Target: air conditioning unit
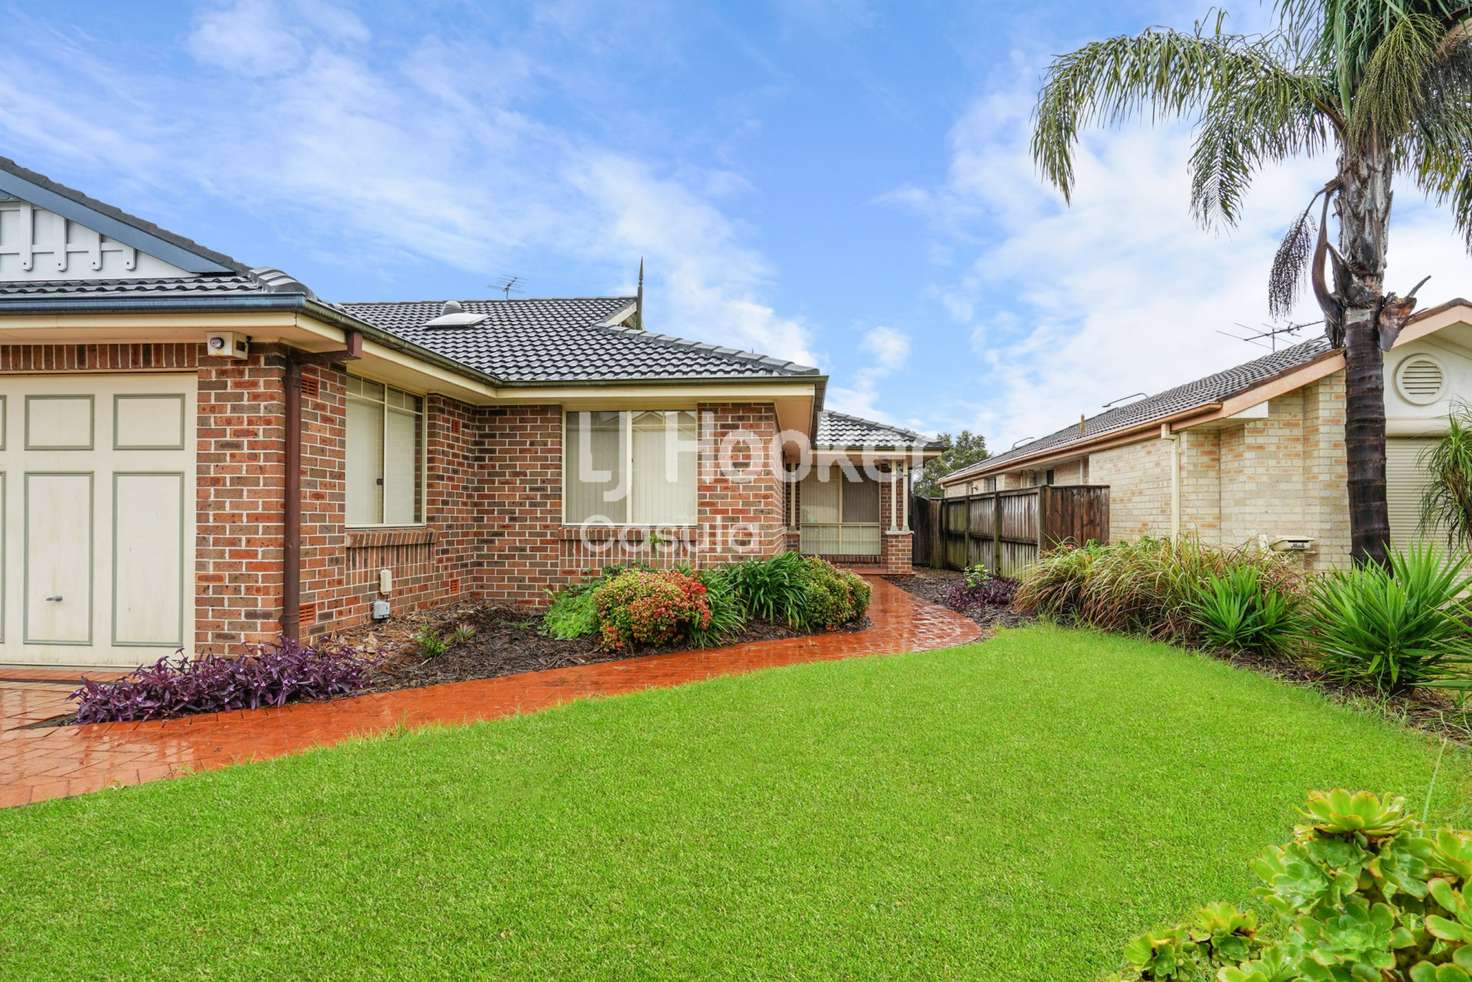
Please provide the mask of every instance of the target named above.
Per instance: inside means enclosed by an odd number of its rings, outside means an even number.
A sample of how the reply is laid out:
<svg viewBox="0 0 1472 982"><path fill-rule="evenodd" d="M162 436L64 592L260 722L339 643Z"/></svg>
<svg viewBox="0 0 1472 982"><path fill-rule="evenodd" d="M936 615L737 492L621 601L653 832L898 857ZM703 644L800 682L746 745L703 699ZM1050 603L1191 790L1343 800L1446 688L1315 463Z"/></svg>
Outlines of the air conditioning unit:
<svg viewBox="0 0 1472 982"><path fill-rule="evenodd" d="M244 359L249 355L249 342L246 336L232 332L209 333L206 341L207 355L213 357Z"/></svg>

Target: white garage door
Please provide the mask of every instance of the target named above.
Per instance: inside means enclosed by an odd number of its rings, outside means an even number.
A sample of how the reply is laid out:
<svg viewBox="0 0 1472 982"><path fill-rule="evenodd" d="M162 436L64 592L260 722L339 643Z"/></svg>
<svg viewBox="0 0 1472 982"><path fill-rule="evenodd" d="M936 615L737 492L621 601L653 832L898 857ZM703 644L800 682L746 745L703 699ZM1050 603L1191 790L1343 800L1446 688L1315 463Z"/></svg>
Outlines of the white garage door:
<svg viewBox="0 0 1472 982"><path fill-rule="evenodd" d="M177 647L192 648L194 539L195 376L160 374L143 376L9 376L0 378L0 549L0 663L135 667Z"/></svg>
<svg viewBox="0 0 1472 982"><path fill-rule="evenodd" d="M1434 439L1412 438L1392 438L1387 440L1387 495L1392 548L1400 552L1420 542L1435 545L1444 552L1447 547L1445 539L1434 534L1424 536L1419 527L1421 497L1428 483L1427 472L1420 462L1421 455L1437 443Z"/></svg>

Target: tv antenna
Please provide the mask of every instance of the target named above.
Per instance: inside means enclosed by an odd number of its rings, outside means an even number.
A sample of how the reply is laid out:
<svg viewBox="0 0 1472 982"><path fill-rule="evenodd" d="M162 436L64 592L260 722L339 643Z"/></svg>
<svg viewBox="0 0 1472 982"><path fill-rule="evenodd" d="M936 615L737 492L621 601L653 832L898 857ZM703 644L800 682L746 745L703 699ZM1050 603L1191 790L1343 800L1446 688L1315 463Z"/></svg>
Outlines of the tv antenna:
<svg viewBox="0 0 1472 982"><path fill-rule="evenodd" d="M1276 352L1278 336L1286 335L1296 337L1297 333L1305 328L1323 324L1322 319L1310 322L1292 323L1279 327L1274 327L1270 324L1262 324L1257 328L1235 321L1234 326L1243 331L1248 332L1245 336L1217 329L1216 333L1237 340L1246 342Z"/></svg>
<svg viewBox="0 0 1472 982"><path fill-rule="evenodd" d="M509 300L511 293L524 294L524 290L519 288L522 277L516 274L502 274L492 286L503 293L503 299Z"/></svg>

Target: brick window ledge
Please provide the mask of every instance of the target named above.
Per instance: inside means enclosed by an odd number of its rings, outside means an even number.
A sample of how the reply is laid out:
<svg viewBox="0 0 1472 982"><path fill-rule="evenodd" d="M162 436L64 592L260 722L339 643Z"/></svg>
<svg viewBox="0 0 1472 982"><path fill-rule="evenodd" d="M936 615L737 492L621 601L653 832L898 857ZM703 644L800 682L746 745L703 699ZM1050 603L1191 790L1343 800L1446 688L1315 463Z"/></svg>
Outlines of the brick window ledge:
<svg viewBox="0 0 1472 982"><path fill-rule="evenodd" d="M432 529L425 527L412 527L410 528L373 528L347 529L347 549L378 547L423 545L433 543L436 534Z"/></svg>
<svg viewBox="0 0 1472 982"><path fill-rule="evenodd" d="M699 540L699 526L650 526L601 525L587 526L565 525L560 529L559 536L563 541L611 541L644 542L651 532L657 533L661 540L691 543Z"/></svg>

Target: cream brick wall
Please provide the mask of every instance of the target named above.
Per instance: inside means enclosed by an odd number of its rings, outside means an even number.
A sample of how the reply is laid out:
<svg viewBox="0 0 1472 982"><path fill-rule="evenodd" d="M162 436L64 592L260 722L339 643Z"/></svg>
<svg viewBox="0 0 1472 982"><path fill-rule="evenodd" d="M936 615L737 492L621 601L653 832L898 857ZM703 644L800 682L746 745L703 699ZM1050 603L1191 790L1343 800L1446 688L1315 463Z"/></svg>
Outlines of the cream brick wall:
<svg viewBox="0 0 1472 982"><path fill-rule="evenodd" d="M1170 446L1164 439L1152 438L1139 443L1094 453L1089 459L1090 483L1110 486L1110 541L1132 540L1147 535L1168 536L1171 530L1170 469Z"/></svg>
<svg viewBox="0 0 1472 982"><path fill-rule="evenodd" d="M1311 535L1305 505L1304 397L1302 389L1269 402L1269 416L1220 430L1221 546L1234 547L1257 542L1262 535L1270 540L1287 535Z"/></svg>
<svg viewBox="0 0 1472 982"><path fill-rule="evenodd" d="M1222 543L1222 486L1220 465L1221 445L1221 432L1217 430L1190 430L1178 434L1181 472L1181 528L1185 534L1195 534L1205 544L1219 547Z"/></svg>
<svg viewBox="0 0 1472 982"><path fill-rule="evenodd" d="M1347 566L1350 561L1350 532L1347 496L1347 459L1345 445L1345 375L1341 371L1304 390L1304 433L1305 455L1304 478L1305 515L1310 533L1317 539L1312 564L1319 569Z"/></svg>
<svg viewBox="0 0 1472 982"><path fill-rule="evenodd" d="M1348 564L1350 545L1344 429L1344 380L1342 372L1270 401L1267 418L1232 421L1178 432L1182 532L1210 545L1229 549L1286 536L1308 536L1315 540L1314 550L1304 556L1305 565L1316 570ZM1153 435L1137 443L1097 452L1084 460L1055 465L1055 483L1110 485L1110 540L1126 541L1149 535L1164 537L1171 535L1171 442ZM1025 486L1021 472L1000 475L1000 488Z"/></svg>
<svg viewBox="0 0 1472 982"><path fill-rule="evenodd" d="M1054 485L1078 485L1088 483L1086 462L1087 458L1058 464L1054 468L1055 474Z"/></svg>

